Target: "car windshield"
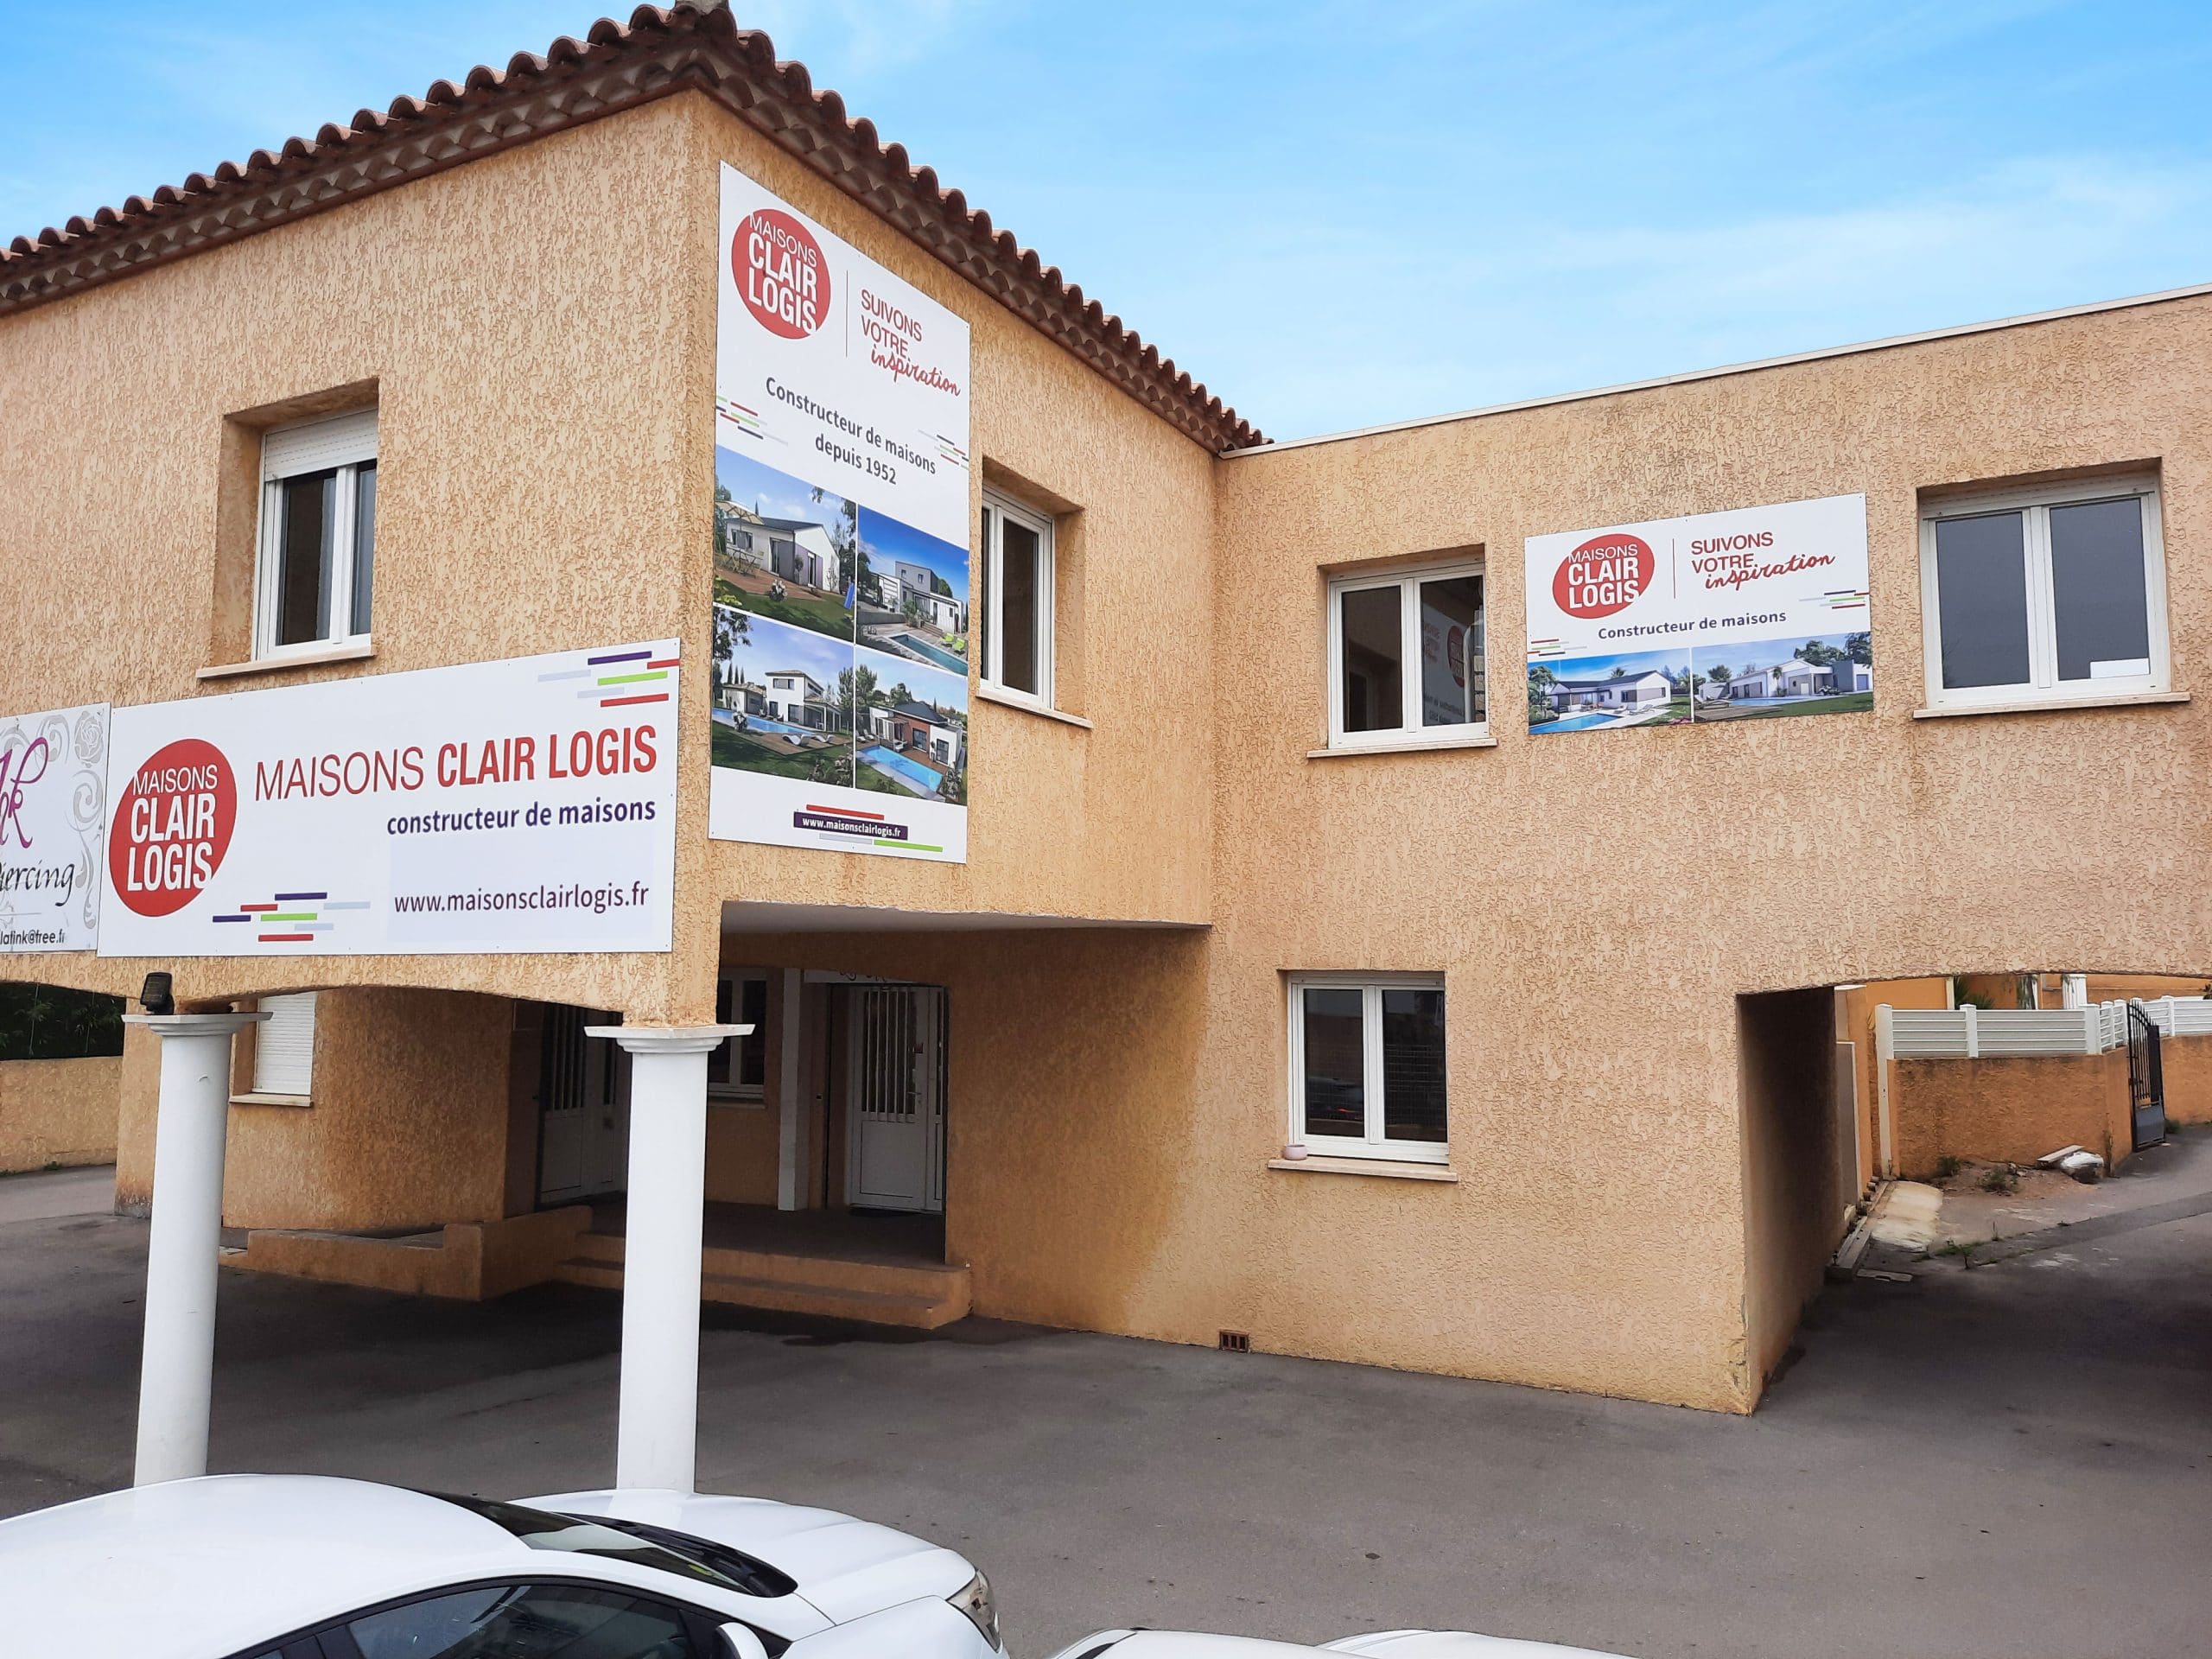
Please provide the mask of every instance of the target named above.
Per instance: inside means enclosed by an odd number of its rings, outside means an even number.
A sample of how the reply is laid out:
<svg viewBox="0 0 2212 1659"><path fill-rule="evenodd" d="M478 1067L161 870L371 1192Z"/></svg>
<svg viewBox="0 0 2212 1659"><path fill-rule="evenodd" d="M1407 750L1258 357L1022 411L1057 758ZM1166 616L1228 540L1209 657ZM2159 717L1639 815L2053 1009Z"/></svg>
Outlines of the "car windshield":
<svg viewBox="0 0 2212 1659"><path fill-rule="evenodd" d="M621 1560L738 1593L758 1593L700 1560L681 1554L646 1539L597 1521L534 1510L510 1503L442 1493L428 1494L489 1520L533 1549Z"/></svg>

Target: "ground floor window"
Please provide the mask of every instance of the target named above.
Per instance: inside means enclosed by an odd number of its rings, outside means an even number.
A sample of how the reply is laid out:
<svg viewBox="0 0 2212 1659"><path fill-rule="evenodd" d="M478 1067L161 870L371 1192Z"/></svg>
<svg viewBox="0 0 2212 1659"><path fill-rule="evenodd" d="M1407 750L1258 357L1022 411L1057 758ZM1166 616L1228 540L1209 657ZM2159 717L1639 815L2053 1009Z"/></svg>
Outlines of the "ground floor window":
<svg viewBox="0 0 2212 1659"><path fill-rule="evenodd" d="M307 1098L312 1092L316 995L311 992L261 998L258 1007L270 1017L257 1026L253 1041L253 1093L260 1095Z"/></svg>
<svg viewBox="0 0 2212 1659"><path fill-rule="evenodd" d="M709 1058L709 1093L719 1097L758 1100L764 1098L767 984L765 972L731 972L721 976L717 987L716 1022L720 1024L750 1024L754 1029L747 1035L725 1039Z"/></svg>
<svg viewBox="0 0 2212 1659"><path fill-rule="evenodd" d="M1444 984L1440 976L1414 975L1340 976L1300 974L1288 978L1290 1141L1318 1154L1444 1162L1447 1154Z"/></svg>

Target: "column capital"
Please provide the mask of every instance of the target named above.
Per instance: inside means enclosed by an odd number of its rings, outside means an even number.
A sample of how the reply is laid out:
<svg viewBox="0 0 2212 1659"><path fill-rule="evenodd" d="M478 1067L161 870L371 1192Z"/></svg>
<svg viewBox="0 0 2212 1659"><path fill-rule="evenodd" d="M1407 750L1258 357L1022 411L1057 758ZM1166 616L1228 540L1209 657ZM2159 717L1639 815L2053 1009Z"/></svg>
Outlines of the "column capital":
<svg viewBox="0 0 2212 1659"><path fill-rule="evenodd" d="M123 1016L124 1024L144 1026L159 1036L232 1035L251 1025L266 1020L272 1016L266 1011L221 1012L167 1014L127 1014Z"/></svg>
<svg viewBox="0 0 2212 1659"><path fill-rule="evenodd" d="M611 1039L632 1055L677 1055L709 1052L728 1039L750 1034L755 1028L751 1023L678 1027L593 1026L584 1028L588 1037Z"/></svg>

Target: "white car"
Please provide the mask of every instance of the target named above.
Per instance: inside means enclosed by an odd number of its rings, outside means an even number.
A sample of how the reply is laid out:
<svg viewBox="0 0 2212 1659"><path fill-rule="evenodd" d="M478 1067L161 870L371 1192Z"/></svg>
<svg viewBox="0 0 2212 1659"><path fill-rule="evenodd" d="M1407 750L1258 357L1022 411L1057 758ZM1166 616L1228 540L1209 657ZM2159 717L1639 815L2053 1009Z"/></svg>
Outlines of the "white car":
<svg viewBox="0 0 2212 1659"><path fill-rule="evenodd" d="M1316 1653L1351 1654L1368 1659L1624 1659L1619 1656L1538 1642L1489 1637L1464 1631L1402 1630L1351 1636L1315 1648L1284 1642L1192 1632L1115 1630L1096 1632L1064 1648L1053 1659L1312 1659Z"/></svg>
<svg viewBox="0 0 2212 1659"><path fill-rule="evenodd" d="M508 1503L327 1478L237 1475L146 1485L0 1521L0 1654L79 1659L1004 1659L989 1584L963 1556L899 1532L832 1512L744 1498L645 1491L583 1492Z"/></svg>

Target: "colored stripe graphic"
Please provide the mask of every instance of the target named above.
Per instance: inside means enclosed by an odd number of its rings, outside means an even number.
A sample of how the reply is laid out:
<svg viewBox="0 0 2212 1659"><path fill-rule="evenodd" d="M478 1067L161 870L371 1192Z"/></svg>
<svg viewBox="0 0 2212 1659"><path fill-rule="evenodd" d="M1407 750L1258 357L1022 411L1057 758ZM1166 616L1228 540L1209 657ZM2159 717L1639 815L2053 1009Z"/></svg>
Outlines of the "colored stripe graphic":
<svg viewBox="0 0 2212 1659"><path fill-rule="evenodd" d="M601 703L602 708L613 708L669 701L669 694L663 692L609 698L604 699Z"/></svg>
<svg viewBox="0 0 2212 1659"><path fill-rule="evenodd" d="M874 840L873 844L879 847L908 852L940 852L944 850L942 846L914 842L886 837L878 837Z"/></svg>
<svg viewBox="0 0 2212 1659"><path fill-rule="evenodd" d="M835 807L810 804L805 810L810 811L858 819L865 819L878 823L887 822L887 817L884 814L867 812L842 807Z"/></svg>
<svg viewBox="0 0 2212 1659"><path fill-rule="evenodd" d="M242 904L238 909L248 913L272 912L279 907L274 903L257 903L254 904Z"/></svg>
<svg viewBox="0 0 2212 1659"><path fill-rule="evenodd" d="M599 686L605 686L662 681L667 677L666 671L650 670L618 675L599 677L596 683Z"/></svg>
<svg viewBox="0 0 2212 1659"><path fill-rule="evenodd" d="M277 903L296 903L325 900L329 896L326 891L279 893L272 895Z"/></svg>
<svg viewBox="0 0 2212 1659"><path fill-rule="evenodd" d="M594 667L613 664L649 660L652 654L648 650L639 650L626 652L608 653L591 656L586 658L588 664Z"/></svg>
<svg viewBox="0 0 2212 1659"><path fill-rule="evenodd" d="M259 942L314 942L314 934L302 932L286 933L263 933L258 936Z"/></svg>

